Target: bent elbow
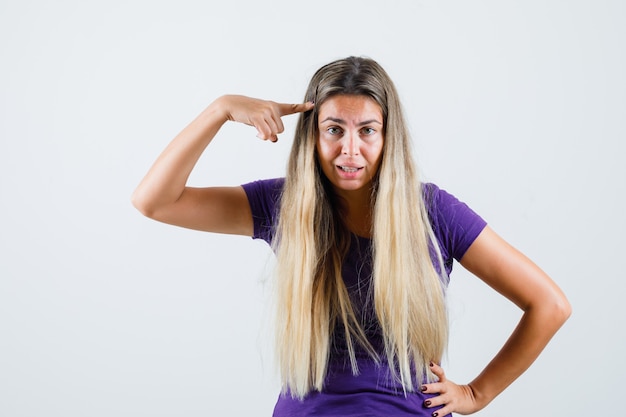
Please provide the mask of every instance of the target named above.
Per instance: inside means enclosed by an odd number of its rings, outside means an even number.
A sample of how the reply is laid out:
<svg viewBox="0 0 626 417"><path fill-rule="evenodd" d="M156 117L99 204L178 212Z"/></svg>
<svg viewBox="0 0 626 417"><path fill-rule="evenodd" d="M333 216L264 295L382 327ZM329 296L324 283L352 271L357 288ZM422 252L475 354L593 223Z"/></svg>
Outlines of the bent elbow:
<svg viewBox="0 0 626 417"><path fill-rule="evenodd" d="M561 327L567 320L571 316L572 312L572 307L567 298L563 294L559 294L556 298L552 304L550 313L550 317L553 322L557 328Z"/></svg>
<svg viewBox="0 0 626 417"><path fill-rule="evenodd" d="M570 303L565 296L563 296L561 301L558 306L559 315L562 319L562 323L563 323L571 316L572 312L572 307Z"/></svg>
<svg viewBox="0 0 626 417"><path fill-rule="evenodd" d="M131 196L130 200L132 205L143 215L149 218L154 218L155 209L154 208L147 199L142 196L139 190L135 190Z"/></svg>

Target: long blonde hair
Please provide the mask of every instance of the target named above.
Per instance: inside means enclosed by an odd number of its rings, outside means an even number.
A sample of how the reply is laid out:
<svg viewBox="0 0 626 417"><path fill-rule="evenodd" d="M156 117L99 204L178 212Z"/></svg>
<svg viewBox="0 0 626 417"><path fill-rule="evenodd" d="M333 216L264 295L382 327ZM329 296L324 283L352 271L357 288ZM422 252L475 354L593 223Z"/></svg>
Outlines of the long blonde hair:
<svg viewBox="0 0 626 417"><path fill-rule="evenodd" d="M364 95L376 101L381 107L385 132L382 161L373 185L372 197L373 283L374 306L384 339L385 355L392 373L402 385L406 392L415 390L415 381L429 380L428 363L440 359L445 349L448 332L444 295L443 261L427 215L420 183L412 156L410 140L397 92L389 76L375 61L365 58L349 57L323 66L314 74L306 92L305 101L313 101L316 108L300 115L289 160L274 243L277 256L276 350L284 391L289 390L293 396L301 398L313 389L321 391L326 374L333 330L337 324L343 328L349 351L353 373L359 373L353 346L358 343L369 352L375 361L379 359L354 312L341 273L341 266L350 244L350 235L341 218L340 205L319 165L316 153L317 127L317 110L324 101L337 94ZM436 256L440 273L433 266L431 252Z"/></svg>

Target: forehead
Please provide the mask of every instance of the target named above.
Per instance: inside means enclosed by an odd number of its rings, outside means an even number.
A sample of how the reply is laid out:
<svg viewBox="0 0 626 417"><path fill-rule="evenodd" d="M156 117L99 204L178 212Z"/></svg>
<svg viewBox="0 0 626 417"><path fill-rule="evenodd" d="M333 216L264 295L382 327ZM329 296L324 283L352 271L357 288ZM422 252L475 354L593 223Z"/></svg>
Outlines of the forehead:
<svg viewBox="0 0 626 417"><path fill-rule="evenodd" d="M382 111L377 102L368 96L360 95L335 95L324 101L320 106L318 113L318 119L321 124L328 118L344 120L346 123L351 122L359 122L363 120L368 120L372 119L377 120L381 123L383 122Z"/></svg>

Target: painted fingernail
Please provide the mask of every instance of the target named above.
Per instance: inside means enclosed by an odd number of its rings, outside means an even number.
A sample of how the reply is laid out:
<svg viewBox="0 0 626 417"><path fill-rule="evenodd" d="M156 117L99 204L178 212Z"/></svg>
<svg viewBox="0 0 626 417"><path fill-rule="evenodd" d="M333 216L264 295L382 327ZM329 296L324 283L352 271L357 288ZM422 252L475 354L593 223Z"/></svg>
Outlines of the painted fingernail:
<svg viewBox="0 0 626 417"><path fill-rule="evenodd" d="M438 412L434 412L433 414L432 412L432 417L438 417L439 413L438 415Z"/></svg>
<svg viewBox="0 0 626 417"><path fill-rule="evenodd" d="M431 405L431 401L430 400L426 400L425 402L424 400L424 404L427 408L428 407Z"/></svg>
<svg viewBox="0 0 626 417"><path fill-rule="evenodd" d="M429 366L432 367L434 366L434 363L432 362L430 362Z"/></svg>
<svg viewBox="0 0 626 417"><path fill-rule="evenodd" d="M420 389L421 392L425 392L427 389L427 387L426 386L422 386Z"/></svg>

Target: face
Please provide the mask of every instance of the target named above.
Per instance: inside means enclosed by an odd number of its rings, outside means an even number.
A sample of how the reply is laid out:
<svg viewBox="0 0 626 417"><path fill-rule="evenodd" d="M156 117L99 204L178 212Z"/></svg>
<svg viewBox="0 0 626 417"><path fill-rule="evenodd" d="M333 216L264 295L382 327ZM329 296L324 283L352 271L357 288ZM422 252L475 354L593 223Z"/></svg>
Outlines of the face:
<svg viewBox="0 0 626 417"><path fill-rule="evenodd" d="M374 100L366 96L354 95L336 95L323 102L319 109L318 116L318 128L319 134L316 147L321 168L323 172L339 194L346 196L352 191L368 190L373 178L376 174L380 165L384 140L383 117L381 108Z"/></svg>

